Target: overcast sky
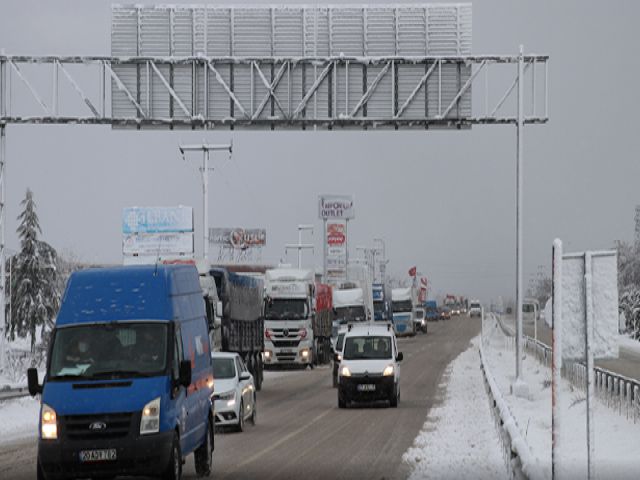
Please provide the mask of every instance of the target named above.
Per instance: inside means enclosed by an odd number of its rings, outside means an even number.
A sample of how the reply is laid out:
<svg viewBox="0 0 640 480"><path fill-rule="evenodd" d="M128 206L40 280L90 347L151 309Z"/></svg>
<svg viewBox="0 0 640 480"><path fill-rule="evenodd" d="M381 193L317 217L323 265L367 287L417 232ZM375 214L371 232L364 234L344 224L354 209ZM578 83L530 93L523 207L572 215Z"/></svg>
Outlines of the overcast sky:
<svg viewBox="0 0 640 480"><path fill-rule="evenodd" d="M214 133L113 131L107 126L7 126L7 248L20 247L15 233L21 201L27 188L33 189L44 239L60 250L72 252L86 262L121 262L121 210L128 205L194 205L197 231L201 231L201 187L195 162L183 162L176 149L179 142L234 142L233 160L215 155L210 197L210 226L266 227L268 238L263 260L276 262L284 256L284 244L297 241L297 223L316 223L314 265L321 266L321 224L317 217L317 195L324 192L355 194L356 219L350 224L351 246L373 244L373 237L385 238L391 273L402 277L413 264L431 279L435 292L463 294L484 299L515 296L515 126L484 126L461 132L218 132ZM524 180L525 282L542 264L548 272L553 238L563 238L566 250L609 249L615 240L633 239L635 205L640 203L640 137L638 133L640 30L640 2L633 0L607 2L586 0L481 0L473 3L473 53L516 53L521 42L527 53L550 54L550 124L526 127ZM0 46L9 54L110 54L111 2L79 0L41 1L1 1L0 6ZM200 234L195 247L201 252Z"/></svg>

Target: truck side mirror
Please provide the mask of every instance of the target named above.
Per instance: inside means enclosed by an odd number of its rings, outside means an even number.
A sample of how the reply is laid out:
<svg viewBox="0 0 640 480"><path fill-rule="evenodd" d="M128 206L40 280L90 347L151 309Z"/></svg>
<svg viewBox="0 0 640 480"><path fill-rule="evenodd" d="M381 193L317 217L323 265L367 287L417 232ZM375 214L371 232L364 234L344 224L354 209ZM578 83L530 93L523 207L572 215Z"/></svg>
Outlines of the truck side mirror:
<svg viewBox="0 0 640 480"><path fill-rule="evenodd" d="M404 353L400 352L397 354L396 361L398 362L402 362L403 360L403 354Z"/></svg>
<svg viewBox="0 0 640 480"><path fill-rule="evenodd" d="M216 306L216 313L218 317L221 317L223 315L223 311L222 301L217 301Z"/></svg>
<svg viewBox="0 0 640 480"><path fill-rule="evenodd" d="M179 385L183 386L187 388L191 385L192 375L191 362L188 360L184 360L180 362L179 369Z"/></svg>
<svg viewBox="0 0 640 480"><path fill-rule="evenodd" d="M43 390L43 386L39 384L38 373L37 369L33 368L29 368L27 371L28 385L28 390L31 396L35 396L37 394L41 394Z"/></svg>

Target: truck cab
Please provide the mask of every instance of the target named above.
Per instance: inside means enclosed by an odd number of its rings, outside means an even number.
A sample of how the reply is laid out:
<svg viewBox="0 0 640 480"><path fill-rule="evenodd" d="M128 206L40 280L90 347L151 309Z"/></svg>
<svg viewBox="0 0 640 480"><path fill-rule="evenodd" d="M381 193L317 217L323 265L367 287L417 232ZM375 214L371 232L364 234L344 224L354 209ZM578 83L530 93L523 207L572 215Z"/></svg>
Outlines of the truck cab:
<svg viewBox="0 0 640 480"><path fill-rule="evenodd" d="M185 456L194 452L197 474L208 475L212 469L213 435L213 374L208 327L197 270L193 265L154 265L85 270L73 273L68 282L53 332L43 384L39 383L36 369L28 370L29 390L32 395L41 394L37 465L38 479L44 479L156 475L172 479L180 478Z"/></svg>
<svg viewBox="0 0 640 480"><path fill-rule="evenodd" d="M295 365L312 366L314 361L314 342L313 319L315 312L314 292L315 286L313 272L309 270L287 269L272 269L265 272L265 298L264 313L265 317L264 332L265 349L264 353L265 365Z"/></svg>
<svg viewBox="0 0 640 480"><path fill-rule="evenodd" d="M392 300L393 322L395 332L397 336L414 336L416 332L414 301L412 293L413 288L410 287L406 288L396 288L392 290Z"/></svg>

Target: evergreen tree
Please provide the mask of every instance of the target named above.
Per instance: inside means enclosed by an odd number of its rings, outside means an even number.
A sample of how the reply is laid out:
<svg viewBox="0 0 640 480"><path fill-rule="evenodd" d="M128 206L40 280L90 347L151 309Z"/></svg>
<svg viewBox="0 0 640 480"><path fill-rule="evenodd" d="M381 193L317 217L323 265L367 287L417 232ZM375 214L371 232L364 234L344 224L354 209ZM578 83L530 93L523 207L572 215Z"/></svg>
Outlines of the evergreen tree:
<svg viewBox="0 0 640 480"><path fill-rule="evenodd" d="M20 252L13 258L12 267L10 310L6 315L10 320L8 332L10 338L31 336L31 350L35 351L36 341L36 331L39 326L42 330L43 338L46 331L50 331L53 325L53 320L58 310L60 301L60 291L58 279L58 261L55 249L45 242L38 240L38 235L41 231L32 192L28 188L25 198L21 203L24 211L17 217L20 222L17 232L20 238Z"/></svg>

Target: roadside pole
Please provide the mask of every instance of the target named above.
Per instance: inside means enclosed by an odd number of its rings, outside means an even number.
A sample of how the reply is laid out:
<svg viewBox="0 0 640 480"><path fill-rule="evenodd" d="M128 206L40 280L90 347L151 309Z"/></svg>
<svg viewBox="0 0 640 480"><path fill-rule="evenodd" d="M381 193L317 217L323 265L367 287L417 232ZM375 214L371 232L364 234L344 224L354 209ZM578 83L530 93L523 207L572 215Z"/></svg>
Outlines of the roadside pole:
<svg viewBox="0 0 640 480"><path fill-rule="evenodd" d="M557 239L553 241L552 268L552 480L559 479L559 456L558 451L561 444L560 439L560 417L559 390L561 382L562 356L561 342L562 306L562 244L561 240Z"/></svg>
<svg viewBox="0 0 640 480"><path fill-rule="evenodd" d="M7 327L5 311L6 299L5 258L5 185L6 142L6 125L0 122L0 371L4 371L6 356L6 333Z"/></svg>
<svg viewBox="0 0 640 480"><path fill-rule="evenodd" d="M591 252L586 252L584 257L585 265L585 334L585 350L587 374L586 383L586 402L587 416L586 420L587 434L587 457L588 471L587 478L590 480L595 478L595 461L594 463L595 447L593 413L594 404L593 399L594 373L594 361L592 348L593 344L593 325L592 266L592 256Z"/></svg>
<svg viewBox="0 0 640 480"><path fill-rule="evenodd" d="M516 311L516 366L515 371L516 377L512 389L513 394L519 397L528 397L528 388L523 378L522 365L523 326L522 319L523 291L523 171L522 167L523 159L524 110L523 100L524 96L524 63L523 54L524 48L521 44L518 60L518 76L517 85L518 99L516 131L517 135L516 190Z"/></svg>
<svg viewBox="0 0 640 480"><path fill-rule="evenodd" d="M185 160L185 152L194 151L203 151L202 167L199 169L202 177L203 201L203 258L208 261L209 245L208 209L208 179L209 171L214 169L209 167L209 151L228 151L231 157L233 148L233 144L223 145L214 145L203 143L202 144L190 145L180 145L179 148L181 154Z"/></svg>

